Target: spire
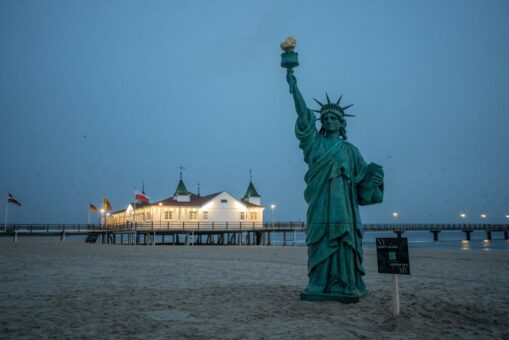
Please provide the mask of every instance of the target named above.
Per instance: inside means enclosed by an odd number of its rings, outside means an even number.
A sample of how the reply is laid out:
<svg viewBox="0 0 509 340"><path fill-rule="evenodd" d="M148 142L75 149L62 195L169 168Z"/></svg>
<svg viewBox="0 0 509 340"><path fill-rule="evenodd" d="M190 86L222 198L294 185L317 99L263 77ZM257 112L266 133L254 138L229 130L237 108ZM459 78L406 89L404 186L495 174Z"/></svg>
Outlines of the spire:
<svg viewBox="0 0 509 340"><path fill-rule="evenodd" d="M198 183L197 194L197 196L201 197L199 196L201 196L200 193L200 183Z"/></svg>
<svg viewBox="0 0 509 340"><path fill-rule="evenodd" d="M180 167L179 165L180 175L180 179L175 192L174 195L175 196L186 196L190 195L183 181L183 170L186 168L181 165Z"/></svg>
<svg viewBox="0 0 509 340"><path fill-rule="evenodd" d="M190 193L188 192L186 187L182 179L180 179L175 192L174 195L174 196L178 196L189 195Z"/></svg>
<svg viewBox="0 0 509 340"><path fill-rule="evenodd" d="M144 180L142 180L142 193L145 194L144 187Z"/></svg>
<svg viewBox="0 0 509 340"><path fill-rule="evenodd" d="M252 197L253 198L259 198L261 197L257 192L252 182L252 169L250 169L250 182L247 189L245 194L243 198L243 200L247 200Z"/></svg>

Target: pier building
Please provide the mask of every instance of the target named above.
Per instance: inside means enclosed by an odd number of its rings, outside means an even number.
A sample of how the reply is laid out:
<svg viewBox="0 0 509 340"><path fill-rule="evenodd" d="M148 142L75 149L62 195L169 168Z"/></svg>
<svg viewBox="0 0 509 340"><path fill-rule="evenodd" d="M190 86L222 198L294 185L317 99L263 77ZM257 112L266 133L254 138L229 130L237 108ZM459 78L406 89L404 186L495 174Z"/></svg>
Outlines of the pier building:
<svg viewBox="0 0 509 340"><path fill-rule="evenodd" d="M153 202L145 201L131 202L125 209L114 212L105 218L105 223L107 227L129 223L135 223L139 225L148 225L165 228L170 227L180 228L185 227L193 228L200 226L229 223L233 225L257 226L262 227L263 223L263 212L265 208L261 204L261 199L251 179L243 198L239 199L225 191L204 195L191 193L187 189L181 177L173 195L162 200Z"/></svg>

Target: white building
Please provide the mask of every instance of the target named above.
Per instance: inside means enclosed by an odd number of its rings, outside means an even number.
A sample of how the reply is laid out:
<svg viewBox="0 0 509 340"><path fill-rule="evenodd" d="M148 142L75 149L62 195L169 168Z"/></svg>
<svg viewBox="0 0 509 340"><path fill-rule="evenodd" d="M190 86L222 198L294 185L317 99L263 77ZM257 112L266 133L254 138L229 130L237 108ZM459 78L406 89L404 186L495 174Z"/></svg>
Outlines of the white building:
<svg viewBox="0 0 509 340"><path fill-rule="evenodd" d="M263 214L264 208L261 204L261 199L251 180L243 198L239 200L227 192L219 192L203 196L194 194L187 190L181 178L174 193L171 197L153 203L143 202L130 203L126 209L115 212L106 218L106 225L111 226L134 222L138 225L152 226L164 228L209 227L215 226L224 228L227 224L233 228L241 226L261 228L263 224Z"/></svg>

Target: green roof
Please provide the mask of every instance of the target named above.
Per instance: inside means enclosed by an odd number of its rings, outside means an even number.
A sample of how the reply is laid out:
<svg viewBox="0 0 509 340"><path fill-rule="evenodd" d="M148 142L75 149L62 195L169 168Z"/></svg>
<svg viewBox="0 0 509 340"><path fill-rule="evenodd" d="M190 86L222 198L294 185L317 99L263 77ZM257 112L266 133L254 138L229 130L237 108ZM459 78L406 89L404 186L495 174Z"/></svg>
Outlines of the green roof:
<svg viewBox="0 0 509 340"><path fill-rule="evenodd" d="M176 190L174 194L174 196L181 195L188 195L190 194L187 190L184 183L183 183L182 179L181 179L178 184Z"/></svg>
<svg viewBox="0 0 509 340"><path fill-rule="evenodd" d="M250 183L243 198L256 197L261 197L257 192L252 182L250 182Z"/></svg>

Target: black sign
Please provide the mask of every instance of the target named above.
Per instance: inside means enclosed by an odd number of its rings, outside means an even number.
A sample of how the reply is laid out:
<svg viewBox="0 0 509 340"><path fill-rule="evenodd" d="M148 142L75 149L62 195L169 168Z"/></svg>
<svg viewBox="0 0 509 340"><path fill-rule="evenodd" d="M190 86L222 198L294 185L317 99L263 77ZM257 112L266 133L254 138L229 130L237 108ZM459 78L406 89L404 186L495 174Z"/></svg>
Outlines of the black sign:
<svg viewBox="0 0 509 340"><path fill-rule="evenodd" d="M377 253L378 269L378 273L399 274L410 275L409 259L407 238L376 238Z"/></svg>

